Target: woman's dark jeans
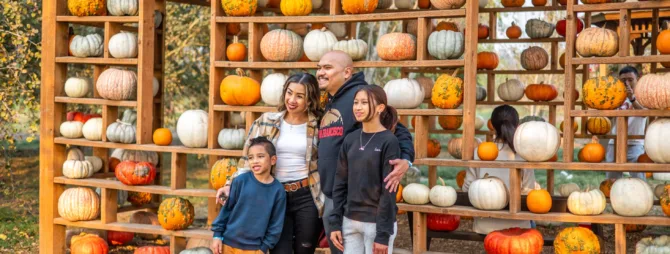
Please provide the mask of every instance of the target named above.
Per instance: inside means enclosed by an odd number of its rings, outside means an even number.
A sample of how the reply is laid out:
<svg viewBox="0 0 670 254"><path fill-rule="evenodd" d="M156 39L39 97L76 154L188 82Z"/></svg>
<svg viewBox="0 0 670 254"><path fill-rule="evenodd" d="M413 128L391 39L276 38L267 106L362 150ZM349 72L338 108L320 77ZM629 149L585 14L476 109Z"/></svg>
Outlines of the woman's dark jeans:
<svg viewBox="0 0 670 254"><path fill-rule="evenodd" d="M318 245L318 241L323 227L322 222L310 191L309 187L303 187L294 192L287 192L285 221L280 238L274 249L271 250L270 254L313 254Z"/></svg>

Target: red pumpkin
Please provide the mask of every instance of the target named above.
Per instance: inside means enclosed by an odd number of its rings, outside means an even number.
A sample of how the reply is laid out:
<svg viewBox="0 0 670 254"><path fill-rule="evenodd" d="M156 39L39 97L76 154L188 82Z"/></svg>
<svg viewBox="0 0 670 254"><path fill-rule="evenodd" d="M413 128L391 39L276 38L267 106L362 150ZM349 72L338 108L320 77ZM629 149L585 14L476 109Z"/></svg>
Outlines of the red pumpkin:
<svg viewBox="0 0 670 254"><path fill-rule="evenodd" d="M147 162L124 161L117 165L115 172L115 175L118 180L127 185L145 185L153 183L156 173L156 169L151 163Z"/></svg>
<svg viewBox="0 0 670 254"><path fill-rule="evenodd" d="M489 37L489 27L485 25L479 24L478 27L478 39L485 39Z"/></svg>
<svg viewBox="0 0 670 254"><path fill-rule="evenodd" d="M542 82L539 84L532 84L527 86L525 90L525 94L528 99L535 101L550 101L556 98L558 94L556 87L551 84L545 84Z"/></svg>
<svg viewBox="0 0 670 254"><path fill-rule="evenodd" d="M112 245L125 245L129 243L133 240L134 236L134 232L127 232L111 231L107 231L107 239L109 244Z"/></svg>
<svg viewBox="0 0 670 254"><path fill-rule="evenodd" d="M71 111L66 114L66 120L69 121L74 121L76 116L83 114L83 113L75 111Z"/></svg>
<svg viewBox="0 0 670 254"><path fill-rule="evenodd" d="M493 231L487 235L484 241L484 247L488 254L504 254L541 253L544 242L543 238L540 232L535 229L530 229L510 228L505 230Z"/></svg>
<svg viewBox="0 0 670 254"><path fill-rule="evenodd" d="M460 216L455 215L443 214L427 214L427 226L429 230L438 231L442 231L449 232L458 229L460 222Z"/></svg>
<svg viewBox="0 0 670 254"><path fill-rule="evenodd" d="M170 254L170 247L168 246L146 246L138 248L134 252L134 254Z"/></svg>
<svg viewBox="0 0 670 254"><path fill-rule="evenodd" d="M438 140L432 139L430 140L428 140L428 144L427 153L428 158L433 158L437 157L440 153L441 149L441 145Z"/></svg>
<svg viewBox="0 0 670 254"><path fill-rule="evenodd" d="M564 18L563 20L558 21L556 25L556 30L559 35L565 38L567 26L567 22ZM583 30L584 26L584 24L582 20L580 19L576 19L575 21L577 30L576 34L578 34Z"/></svg>

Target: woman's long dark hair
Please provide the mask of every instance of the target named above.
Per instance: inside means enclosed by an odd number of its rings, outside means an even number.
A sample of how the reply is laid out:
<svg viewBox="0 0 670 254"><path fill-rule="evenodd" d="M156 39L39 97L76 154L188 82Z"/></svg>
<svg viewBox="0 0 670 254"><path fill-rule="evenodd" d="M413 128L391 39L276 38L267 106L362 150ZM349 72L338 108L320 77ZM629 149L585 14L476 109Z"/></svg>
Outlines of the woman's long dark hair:
<svg viewBox="0 0 670 254"><path fill-rule="evenodd" d="M496 132L496 136L495 140L504 144L506 144L515 152L515 148L513 142L514 136L516 129L519 124L519 116L517 111L512 107L508 105L502 105L497 107L493 110L491 118L491 122Z"/></svg>
<svg viewBox="0 0 670 254"><path fill-rule="evenodd" d="M374 117L375 111L375 107L378 105L385 105L385 110L380 113L380 122L384 127L392 132L395 132L395 128L398 122L397 110L393 107L387 104L387 97L385 91L381 87L371 84L369 85L361 86L361 88L356 92L355 96L361 92L366 92L368 100L369 113L363 121L369 121Z"/></svg>
<svg viewBox="0 0 670 254"><path fill-rule="evenodd" d="M323 111L319 104L320 92L316 78L312 75L308 73L298 73L290 76L284 84L278 108L278 111L283 111L287 109L285 105L285 96L288 88L291 83L296 83L301 84L305 87L307 103L306 108L309 114L311 114L315 116L317 120L320 119L324 112Z"/></svg>

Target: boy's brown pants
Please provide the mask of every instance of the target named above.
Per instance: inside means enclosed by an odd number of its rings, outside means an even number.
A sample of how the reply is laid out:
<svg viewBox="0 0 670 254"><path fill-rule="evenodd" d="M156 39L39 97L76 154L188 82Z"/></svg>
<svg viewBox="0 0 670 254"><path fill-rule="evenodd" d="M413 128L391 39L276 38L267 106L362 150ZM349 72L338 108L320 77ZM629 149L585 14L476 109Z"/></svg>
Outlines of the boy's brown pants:
<svg viewBox="0 0 670 254"><path fill-rule="evenodd" d="M223 250L222 254L265 254L260 250L243 250L235 248L229 246L224 244L223 246Z"/></svg>

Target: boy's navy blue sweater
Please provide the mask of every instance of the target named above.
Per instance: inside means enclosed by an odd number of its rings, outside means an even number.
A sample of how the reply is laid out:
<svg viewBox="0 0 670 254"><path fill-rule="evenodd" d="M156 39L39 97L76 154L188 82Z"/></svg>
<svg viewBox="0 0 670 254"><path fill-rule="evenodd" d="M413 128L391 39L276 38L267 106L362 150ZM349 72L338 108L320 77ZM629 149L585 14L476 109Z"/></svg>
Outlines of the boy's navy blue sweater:
<svg viewBox="0 0 670 254"><path fill-rule="evenodd" d="M260 183L250 171L235 177L232 183L229 197L219 214L212 224L212 231L214 231L214 237L223 237L223 243L231 247L246 250L260 250L264 253L273 248L278 241L281 234L284 222L286 203L286 194L283 185L276 180L269 184Z"/></svg>

